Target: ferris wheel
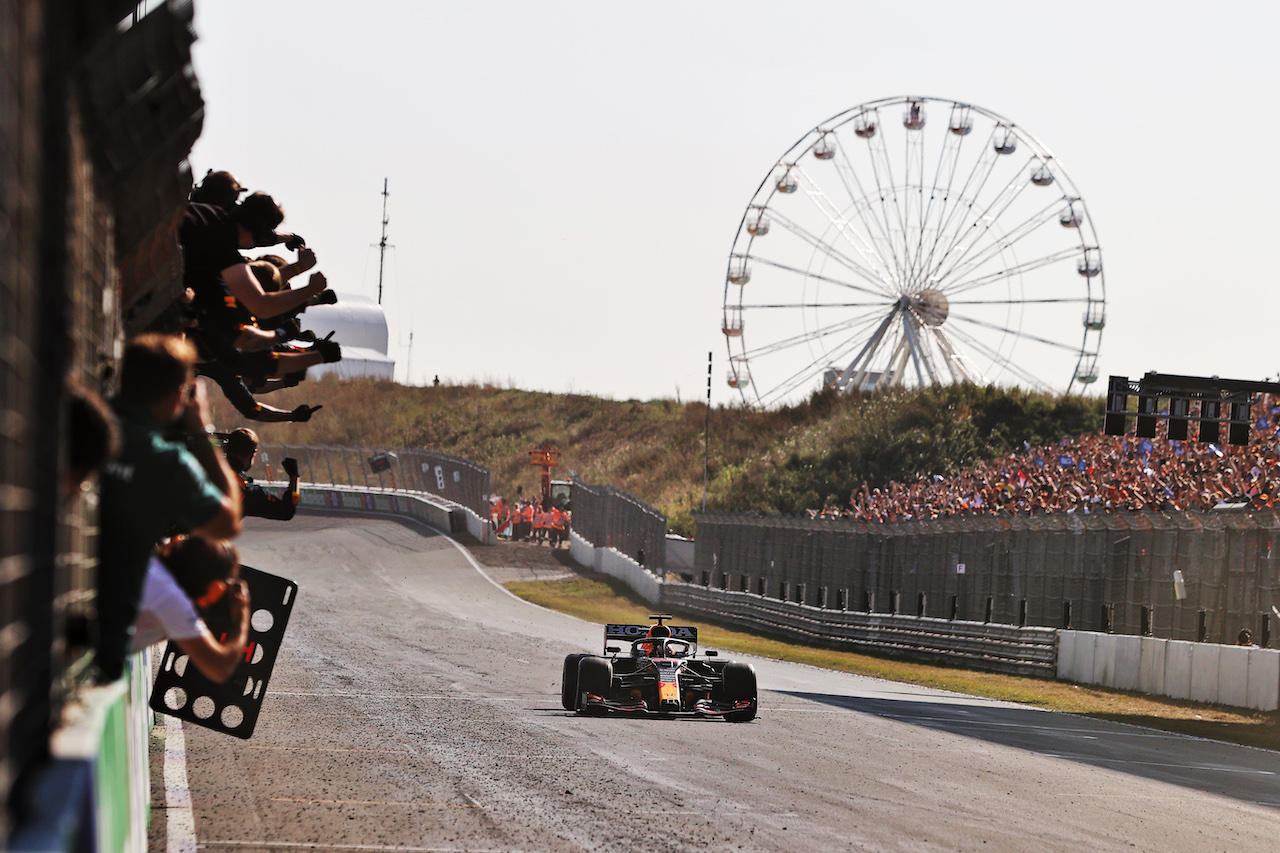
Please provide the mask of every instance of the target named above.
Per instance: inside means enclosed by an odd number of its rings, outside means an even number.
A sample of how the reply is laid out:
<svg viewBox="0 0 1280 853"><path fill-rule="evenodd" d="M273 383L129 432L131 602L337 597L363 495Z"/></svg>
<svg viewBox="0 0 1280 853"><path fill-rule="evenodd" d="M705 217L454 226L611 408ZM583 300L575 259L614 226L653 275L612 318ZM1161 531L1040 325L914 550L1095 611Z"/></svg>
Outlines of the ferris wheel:
<svg viewBox="0 0 1280 853"><path fill-rule="evenodd" d="M1097 379L1097 359L1105 318L1105 290L1100 248L1084 202L1062 165L1042 143L1013 122L980 107L940 98L901 96L860 104L821 123L792 146L768 172L743 214L728 261L722 323L729 350L728 382L751 404L768 406L796 400L823 386L848 391L961 382L1012 385L1043 391L1081 391Z"/></svg>

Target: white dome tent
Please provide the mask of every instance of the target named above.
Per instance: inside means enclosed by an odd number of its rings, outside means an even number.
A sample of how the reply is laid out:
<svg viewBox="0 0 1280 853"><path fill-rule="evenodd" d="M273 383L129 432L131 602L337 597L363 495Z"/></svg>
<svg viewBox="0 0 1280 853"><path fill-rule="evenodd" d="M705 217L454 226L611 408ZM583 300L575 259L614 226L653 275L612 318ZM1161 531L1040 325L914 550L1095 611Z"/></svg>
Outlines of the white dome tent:
<svg viewBox="0 0 1280 853"><path fill-rule="evenodd" d="M394 378L395 361L387 355L389 335L386 318L382 307L369 297L339 292L337 304L309 307L301 316L302 326L322 338L333 331L333 339L341 344L342 358L339 362L313 366L308 371L308 376L314 379L333 374L341 378L371 377L390 380Z"/></svg>

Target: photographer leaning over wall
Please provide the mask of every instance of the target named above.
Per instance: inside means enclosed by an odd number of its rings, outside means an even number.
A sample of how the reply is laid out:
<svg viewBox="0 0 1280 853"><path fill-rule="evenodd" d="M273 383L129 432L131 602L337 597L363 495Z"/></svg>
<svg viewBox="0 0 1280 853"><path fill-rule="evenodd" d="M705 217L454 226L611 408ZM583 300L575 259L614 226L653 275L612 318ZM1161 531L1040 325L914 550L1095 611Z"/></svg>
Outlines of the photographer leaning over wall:
<svg viewBox="0 0 1280 853"><path fill-rule="evenodd" d="M120 393L111 403L122 431L123 445L119 457L103 469L101 480L99 563L97 580L98 638L95 659L100 682L120 678L148 564L156 544L179 528L215 539L234 538L241 530L241 498L239 485L210 426L204 386L194 375L196 352L189 342L174 336L145 333L127 344L122 361ZM164 438L164 429L181 425L191 448Z"/></svg>
<svg viewBox="0 0 1280 853"><path fill-rule="evenodd" d="M224 447L229 464L239 479L242 489L243 515L279 520L290 520L294 517L299 496L297 459L287 457L282 460L281 466L289 476L289 484L279 496L270 494L248 474L258 454L259 444L258 436L253 430L241 427L225 436Z"/></svg>

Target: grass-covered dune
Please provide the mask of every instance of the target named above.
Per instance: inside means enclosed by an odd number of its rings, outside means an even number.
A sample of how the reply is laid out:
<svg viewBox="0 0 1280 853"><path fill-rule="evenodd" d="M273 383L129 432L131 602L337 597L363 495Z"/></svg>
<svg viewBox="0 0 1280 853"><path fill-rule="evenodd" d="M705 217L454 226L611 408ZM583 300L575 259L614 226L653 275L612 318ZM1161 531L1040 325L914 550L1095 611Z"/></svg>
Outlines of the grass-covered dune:
<svg viewBox="0 0 1280 853"><path fill-rule="evenodd" d="M703 495L705 404L663 400L641 401L524 391L485 384L408 387L387 381L323 379L264 396L263 401L284 409L303 403L325 406L306 424L245 423L212 388L218 426L252 425L266 441L362 446L421 447L449 452L489 466L495 492L510 495L522 484L527 494L537 488L538 473L528 462L528 449L547 441L560 447L563 475L572 470L585 480L622 488L665 512L674 531L689 534ZM865 395L816 394L798 405L767 411L718 406L710 414L708 509L797 513L829 505L846 506L852 490L865 482L874 487L952 473L1016 449L1100 429L1103 415L1102 398L1045 395L995 387L951 386Z"/></svg>

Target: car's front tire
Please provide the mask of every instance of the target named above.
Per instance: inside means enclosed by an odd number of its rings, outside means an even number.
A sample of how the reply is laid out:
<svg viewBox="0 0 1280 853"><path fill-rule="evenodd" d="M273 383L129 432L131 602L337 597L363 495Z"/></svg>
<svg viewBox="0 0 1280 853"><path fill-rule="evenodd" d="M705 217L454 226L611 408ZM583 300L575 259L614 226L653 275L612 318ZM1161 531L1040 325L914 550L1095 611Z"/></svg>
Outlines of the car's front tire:
<svg viewBox="0 0 1280 853"><path fill-rule="evenodd" d="M565 657L562 672L562 705L565 710L572 711L576 708L578 693L578 670L579 662L588 655L580 654L571 654Z"/></svg>
<svg viewBox="0 0 1280 853"><path fill-rule="evenodd" d="M612 679L612 669L609 661L603 658L591 656L583 656L578 665L577 692L575 697L576 703L576 710L580 712L584 711L581 699L584 694L589 693L605 698L609 698Z"/></svg>
<svg viewBox="0 0 1280 853"><path fill-rule="evenodd" d="M723 691L725 700L729 702L744 700L750 700L750 707L725 714L725 719L731 722L746 722L754 719L757 713L758 695L756 674L751 664L737 663L727 663L723 673Z"/></svg>

